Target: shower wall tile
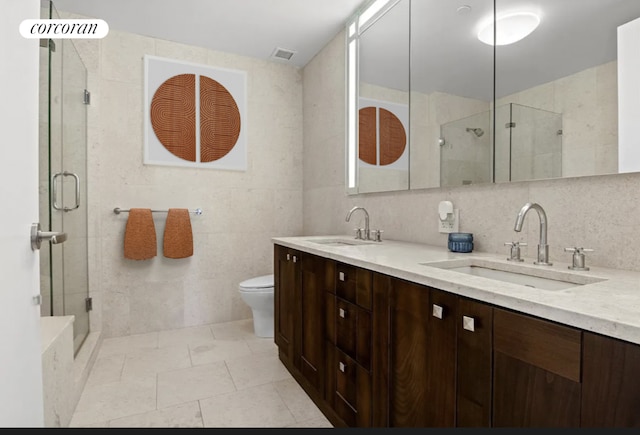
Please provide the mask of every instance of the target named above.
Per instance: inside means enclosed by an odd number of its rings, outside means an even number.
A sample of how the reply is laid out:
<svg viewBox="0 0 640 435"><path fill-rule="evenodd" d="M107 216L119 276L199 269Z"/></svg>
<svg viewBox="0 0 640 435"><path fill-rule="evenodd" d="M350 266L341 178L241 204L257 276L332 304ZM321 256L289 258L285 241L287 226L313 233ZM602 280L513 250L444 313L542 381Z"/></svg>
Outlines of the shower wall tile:
<svg viewBox="0 0 640 435"><path fill-rule="evenodd" d="M102 79L131 83L140 83L143 76L143 58L145 54L155 54L155 39L148 37L110 29L108 35L101 40L100 67Z"/></svg>

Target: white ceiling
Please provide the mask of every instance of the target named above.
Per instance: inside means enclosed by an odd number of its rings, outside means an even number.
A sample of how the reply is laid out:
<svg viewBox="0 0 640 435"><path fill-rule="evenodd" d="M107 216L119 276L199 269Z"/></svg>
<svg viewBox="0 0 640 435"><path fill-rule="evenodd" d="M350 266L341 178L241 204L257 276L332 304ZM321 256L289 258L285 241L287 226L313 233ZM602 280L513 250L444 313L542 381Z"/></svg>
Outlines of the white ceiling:
<svg viewBox="0 0 640 435"><path fill-rule="evenodd" d="M297 51L289 63L302 68L334 37L343 29L347 21L366 0L53 0L57 9L90 17L105 19L110 28L256 58L269 59L276 47ZM640 16L640 0L496 0L498 13L525 8L539 11L542 18L540 26L532 35L513 45L496 48L496 93L499 97L616 59L616 27ZM475 36L480 23L492 10L493 0L413 0L411 28L412 45L411 74L412 88L428 92L437 90L463 96L491 100L493 89L493 48L478 41ZM395 78L408 78L408 62L400 57L402 50L392 43L386 32L379 32L381 39L369 43L382 61L368 67L363 43L361 78L379 83L391 76ZM456 12L460 5L471 5L470 13L462 15ZM408 35L406 20L400 20L401 33ZM403 88L402 83L386 82L386 85Z"/></svg>
<svg viewBox="0 0 640 435"><path fill-rule="evenodd" d="M348 19L364 0L139 0L53 0L55 7L59 11L64 11L104 20L114 29L256 58L269 59L276 47L292 50L296 52L288 63L302 68L334 37L343 29Z"/></svg>

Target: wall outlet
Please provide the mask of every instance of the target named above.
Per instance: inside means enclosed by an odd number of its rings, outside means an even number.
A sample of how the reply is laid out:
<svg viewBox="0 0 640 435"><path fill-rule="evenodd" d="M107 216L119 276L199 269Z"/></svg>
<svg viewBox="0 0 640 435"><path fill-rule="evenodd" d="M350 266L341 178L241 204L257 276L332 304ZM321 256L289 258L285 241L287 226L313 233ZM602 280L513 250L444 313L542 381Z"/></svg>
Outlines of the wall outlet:
<svg viewBox="0 0 640 435"><path fill-rule="evenodd" d="M447 221L442 221L438 216L439 233L448 233L459 232L459 209L453 209L453 218L449 218Z"/></svg>

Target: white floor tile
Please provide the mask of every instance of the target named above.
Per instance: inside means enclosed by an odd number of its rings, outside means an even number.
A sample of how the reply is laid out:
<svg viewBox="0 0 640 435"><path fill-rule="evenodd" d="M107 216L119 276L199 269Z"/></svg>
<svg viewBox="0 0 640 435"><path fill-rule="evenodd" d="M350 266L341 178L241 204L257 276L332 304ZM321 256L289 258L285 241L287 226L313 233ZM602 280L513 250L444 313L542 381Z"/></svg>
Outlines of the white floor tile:
<svg viewBox="0 0 640 435"><path fill-rule="evenodd" d="M293 378L291 375L273 352L254 353L249 357L243 357L225 361L237 389L240 390L281 380Z"/></svg>
<svg viewBox="0 0 640 435"><path fill-rule="evenodd" d="M249 357L252 353L245 340L237 339L235 340L213 340L206 343L194 346L190 346L189 349L192 365L197 365L208 364L213 362L239 358L244 357Z"/></svg>
<svg viewBox="0 0 640 435"><path fill-rule="evenodd" d="M203 427L203 422L199 404L197 401L186 403L159 410L135 415L109 421L109 427L114 428L134 427L157 428L165 427L169 428L173 427L192 428Z"/></svg>
<svg viewBox="0 0 640 435"><path fill-rule="evenodd" d="M191 362L187 345L175 346L147 350L126 355L122 376L123 379L134 377L150 376L155 379L155 374L165 371L189 367L191 366Z"/></svg>
<svg viewBox="0 0 640 435"><path fill-rule="evenodd" d="M236 392L213 397L200 401L203 419L205 427L284 427L295 423L295 419L279 396L273 384L267 384Z"/></svg>
<svg viewBox="0 0 640 435"><path fill-rule="evenodd" d="M158 348L159 348L186 344L192 346L212 341L214 338L213 334L209 326L205 325L206 326L201 326L162 331L159 332Z"/></svg>
<svg viewBox="0 0 640 435"><path fill-rule="evenodd" d="M209 325L216 339L253 339L257 337L254 332L253 325L253 319L245 319L241 320Z"/></svg>
<svg viewBox="0 0 640 435"><path fill-rule="evenodd" d="M274 386L282 399L294 417L297 422L302 422L320 418L324 418L324 416L307 394L304 391L300 385L292 378L274 382Z"/></svg>
<svg viewBox="0 0 640 435"><path fill-rule="evenodd" d="M106 356L108 357L97 358L89 374L85 385L96 385L120 382L126 354L118 354L120 355Z"/></svg>
<svg viewBox="0 0 640 435"><path fill-rule="evenodd" d="M158 344L158 332L152 332L150 333L139 334L121 337L107 338L102 341L98 357L100 358L120 354L124 354L134 352L140 350L145 350L157 348Z"/></svg>
<svg viewBox="0 0 640 435"><path fill-rule="evenodd" d="M197 400L235 391L236 389L230 375L224 362L220 361L212 364L204 365L177 370L164 372L158 374L157 397L157 408L159 409L178 404Z"/></svg>

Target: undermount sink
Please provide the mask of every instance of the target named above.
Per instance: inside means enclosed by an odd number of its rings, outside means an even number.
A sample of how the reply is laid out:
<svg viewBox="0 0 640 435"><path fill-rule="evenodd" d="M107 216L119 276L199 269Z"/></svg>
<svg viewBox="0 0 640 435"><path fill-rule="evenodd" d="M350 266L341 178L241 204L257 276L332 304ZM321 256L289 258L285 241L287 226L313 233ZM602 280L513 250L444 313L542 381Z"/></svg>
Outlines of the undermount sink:
<svg viewBox="0 0 640 435"><path fill-rule="evenodd" d="M427 263L419 264L450 270L456 272L529 287L547 290L561 290L602 281L604 279L543 268L545 266L528 266L516 264L507 264L479 258L466 259Z"/></svg>
<svg viewBox="0 0 640 435"><path fill-rule="evenodd" d="M329 246L351 246L372 244L376 242L356 239L329 238L331 239L309 239L308 241Z"/></svg>

